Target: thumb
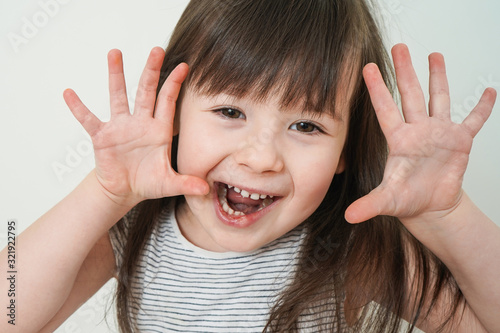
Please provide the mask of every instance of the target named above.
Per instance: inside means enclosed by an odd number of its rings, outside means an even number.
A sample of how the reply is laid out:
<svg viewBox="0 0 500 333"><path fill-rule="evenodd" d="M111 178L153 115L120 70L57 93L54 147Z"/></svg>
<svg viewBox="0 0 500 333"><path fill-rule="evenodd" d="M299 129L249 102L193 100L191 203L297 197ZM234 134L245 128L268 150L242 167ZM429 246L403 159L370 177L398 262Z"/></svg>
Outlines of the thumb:
<svg viewBox="0 0 500 333"><path fill-rule="evenodd" d="M345 215L345 219L350 223L360 223L368 220L376 216L381 215L388 215L385 213L390 211L389 203L392 202L391 198L392 196L386 191L379 187L377 187L368 194L360 198L351 204L346 210Z"/></svg>
<svg viewBox="0 0 500 333"><path fill-rule="evenodd" d="M204 195L208 194L210 190L209 186L207 182L201 178L195 176L187 175L183 175L177 174L171 181L168 185L168 190L171 194L169 195Z"/></svg>

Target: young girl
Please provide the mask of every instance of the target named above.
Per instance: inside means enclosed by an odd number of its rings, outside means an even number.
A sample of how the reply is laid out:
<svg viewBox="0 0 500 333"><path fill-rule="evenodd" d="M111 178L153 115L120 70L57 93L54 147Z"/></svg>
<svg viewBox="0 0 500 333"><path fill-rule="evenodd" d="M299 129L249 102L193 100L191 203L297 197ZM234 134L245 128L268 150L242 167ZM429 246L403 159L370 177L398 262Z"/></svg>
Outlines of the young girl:
<svg viewBox="0 0 500 333"><path fill-rule="evenodd" d="M93 115L70 89L63 94L68 106L93 139L97 168L69 195L23 233L18 242L18 291L19 317L16 327L2 321L1 331L51 332L113 276L118 279L117 304L119 324L122 332L234 332L238 331L373 332L399 331L404 319L427 332L499 332L500 285L499 281L500 229L474 206L461 187L473 138L491 113L496 93L488 88L470 115L460 124L451 123L447 79L441 54L430 55L430 98L428 111L405 45L396 45L392 52L403 112L402 116L392 98L391 69L368 4L361 0L294 0L212 1L191 0L176 28L166 51L154 47L142 75L133 115L128 108L121 56L117 49L108 53L111 102L111 120L104 124ZM8 256L4 249L0 262L5 265Z"/></svg>

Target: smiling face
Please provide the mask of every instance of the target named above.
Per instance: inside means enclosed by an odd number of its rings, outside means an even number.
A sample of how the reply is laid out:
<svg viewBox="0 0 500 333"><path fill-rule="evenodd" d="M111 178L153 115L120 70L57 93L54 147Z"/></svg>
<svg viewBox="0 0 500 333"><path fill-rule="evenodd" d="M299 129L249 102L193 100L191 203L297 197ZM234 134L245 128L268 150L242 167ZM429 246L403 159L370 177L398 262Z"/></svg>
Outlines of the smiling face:
<svg viewBox="0 0 500 333"><path fill-rule="evenodd" d="M189 88L185 92L180 108L179 123L178 169L180 173L193 175L206 179L211 189L207 196L186 196L186 200L178 207L177 218L181 231L190 242L207 250L221 252L229 251L244 252L256 249L283 235L297 226L315 211L327 192L335 173L344 171L341 156L347 129L347 112L338 112L335 118L327 113L304 113L302 109L280 109L278 98L256 102L252 97L236 98L223 94L212 96L201 95Z"/></svg>

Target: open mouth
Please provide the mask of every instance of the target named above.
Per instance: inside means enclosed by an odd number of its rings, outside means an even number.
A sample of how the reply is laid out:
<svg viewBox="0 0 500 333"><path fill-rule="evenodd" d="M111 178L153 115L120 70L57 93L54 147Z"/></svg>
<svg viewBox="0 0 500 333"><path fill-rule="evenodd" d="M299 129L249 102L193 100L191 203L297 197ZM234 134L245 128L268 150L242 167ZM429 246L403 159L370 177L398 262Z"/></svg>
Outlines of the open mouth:
<svg viewBox="0 0 500 333"><path fill-rule="evenodd" d="M217 193L220 205L223 211L232 218L236 218L246 216L261 211L272 204L280 198L276 196L258 193L251 193L247 191L231 185L222 183L216 183L217 189Z"/></svg>

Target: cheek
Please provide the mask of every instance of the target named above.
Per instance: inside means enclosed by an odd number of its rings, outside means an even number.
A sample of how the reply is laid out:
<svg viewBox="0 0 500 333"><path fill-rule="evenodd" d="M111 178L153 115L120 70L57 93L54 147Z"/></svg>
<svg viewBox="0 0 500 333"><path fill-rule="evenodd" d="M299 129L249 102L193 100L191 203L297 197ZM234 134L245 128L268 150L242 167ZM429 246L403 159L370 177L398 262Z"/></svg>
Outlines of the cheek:
<svg viewBox="0 0 500 333"><path fill-rule="evenodd" d="M201 168L200 162L206 160L205 156L206 154L206 147L203 146L203 140L198 140L199 137L193 134L188 131L181 129L179 135L179 143L178 147L177 158L178 172L182 174L186 174L199 176L203 176L202 173L203 168Z"/></svg>
<svg viewBox="0 0 500 333"><path fill-rule="evenodd" d="M181 122L179 133L179 141L177 157L178 173L193 175L206 179L207 173L218 163L221 158L221 154L223 141L218 139L220 135L211 130L211 126L204 122L197 121L186 123L185 127Z"/></svg>
<svg viewBox="0 0 500 333"><path fill-rule="evenodd" d="M297 176L294 181L296 194L307 206L307 210L311 213L318 207L323 200L329 188L335 174L340 156L340 153L336 154L329 153L331 154L316 155L324 157L304 162L300 168L301 172L296 172Z"/></svg>

